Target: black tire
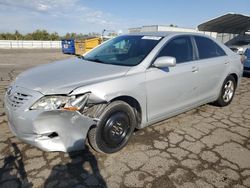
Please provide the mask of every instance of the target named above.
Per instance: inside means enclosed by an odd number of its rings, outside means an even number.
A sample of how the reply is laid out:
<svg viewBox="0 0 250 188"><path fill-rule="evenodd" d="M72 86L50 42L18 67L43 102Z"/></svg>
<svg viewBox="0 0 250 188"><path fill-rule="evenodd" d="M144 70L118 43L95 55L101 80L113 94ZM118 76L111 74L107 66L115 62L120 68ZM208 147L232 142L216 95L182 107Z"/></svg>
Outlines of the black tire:
<svg viewBox="0 0 250 188"><path fill-rule="evenodd" d="M233 76L231 75L229 75L225 80L222 86L219 97L214 103L217 107L218 106L223 107L229 105L233 99L235 93L236 87L237 85L235 80ZM231 86L228 85L231 84Z"/></svg>
<svg viewBox="0 0 250 188"><path fill-rule="evenodd" d="M95 127L91 128L88 133L89 144L90 144L92 148L98 152L107 154L114 153L120 150L128 143L129 139L134 131L137 122L133 108L125 102L121 101L114 101L107 106L102 113L99 118L100 120Z"/></svg>

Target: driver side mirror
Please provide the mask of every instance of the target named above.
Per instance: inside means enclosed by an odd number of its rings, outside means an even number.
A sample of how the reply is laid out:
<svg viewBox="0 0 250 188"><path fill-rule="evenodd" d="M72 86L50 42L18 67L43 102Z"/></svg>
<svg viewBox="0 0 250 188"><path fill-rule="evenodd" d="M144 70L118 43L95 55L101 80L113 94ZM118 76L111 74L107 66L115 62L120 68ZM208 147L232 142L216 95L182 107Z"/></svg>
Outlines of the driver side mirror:
<svg viewBox="0 0 250 188"><path fill-rule="evenodd" d="M161 68L172 67L176 66L176 58L168 56L163 56L158 58L157 58L153 64L154 67Z"/></svg>

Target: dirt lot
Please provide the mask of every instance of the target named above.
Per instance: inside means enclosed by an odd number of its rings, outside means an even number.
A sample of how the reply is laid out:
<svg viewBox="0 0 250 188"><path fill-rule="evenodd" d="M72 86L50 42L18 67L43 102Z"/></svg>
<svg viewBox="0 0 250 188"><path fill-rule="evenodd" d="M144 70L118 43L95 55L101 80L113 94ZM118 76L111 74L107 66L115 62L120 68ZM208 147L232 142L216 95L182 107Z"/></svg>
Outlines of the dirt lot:
<svg viewBox="0 0 250 188"><path fill-rule="evenodd" d="M15 78L17 74L30 67L40 64L47 63L53 60L69 58L58 51L34 50L0 50L0 187L112 187L181 187L198 187L202 188L215 187L235 187L239 188L250 187L250 78L243 78L234 100L230 106L224 108L220 108L209 105L205 105L196 109L136 132L127 147L118 153L110 155L102 155L95 153L92 149L68 154L59 152L43 152L20 141L12 135L8 128L5 114L3 108L3 96L7 85Z"/></svg>

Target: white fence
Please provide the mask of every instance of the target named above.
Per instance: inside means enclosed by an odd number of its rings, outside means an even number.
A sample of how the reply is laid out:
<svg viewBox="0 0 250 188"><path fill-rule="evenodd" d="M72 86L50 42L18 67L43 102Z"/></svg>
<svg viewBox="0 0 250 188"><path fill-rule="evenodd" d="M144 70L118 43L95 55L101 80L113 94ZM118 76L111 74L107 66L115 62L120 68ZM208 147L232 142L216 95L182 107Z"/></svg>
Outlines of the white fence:
<svg viewBox="0 0 250 188"><path fill-rule="evenodd" d="M61 41L49 41L27 40L0 40L0 49L43 49L41 48L48 49L60 49L61 47Z"/></svg>

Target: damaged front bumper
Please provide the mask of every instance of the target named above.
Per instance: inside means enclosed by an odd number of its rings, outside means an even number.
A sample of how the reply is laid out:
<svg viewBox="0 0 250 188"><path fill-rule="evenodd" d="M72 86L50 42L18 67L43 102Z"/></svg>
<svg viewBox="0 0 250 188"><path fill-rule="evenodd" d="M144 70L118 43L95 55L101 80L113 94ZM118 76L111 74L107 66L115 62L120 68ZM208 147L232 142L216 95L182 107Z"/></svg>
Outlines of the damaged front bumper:
<svg viewBox="0 0 250 188"><path fill-rule="evenodd" d="M25 88L15 87L12 92L5 95L5 108L8 119L8 123L11 131L15 135L20 139L27 143L46 151L60 151L67 152L79 150L84 149L85 144L85 140L89 129L92 125L96 124L95 119L83 115L76 111L58 110L49 111L39 110L29 110L30 106L36 101L43 96L41 93L32 90L28 90ZM13 94L15 97L16 93L20 94L18 96L24 97L23 102L18 104L13 99Z"/></svg>

